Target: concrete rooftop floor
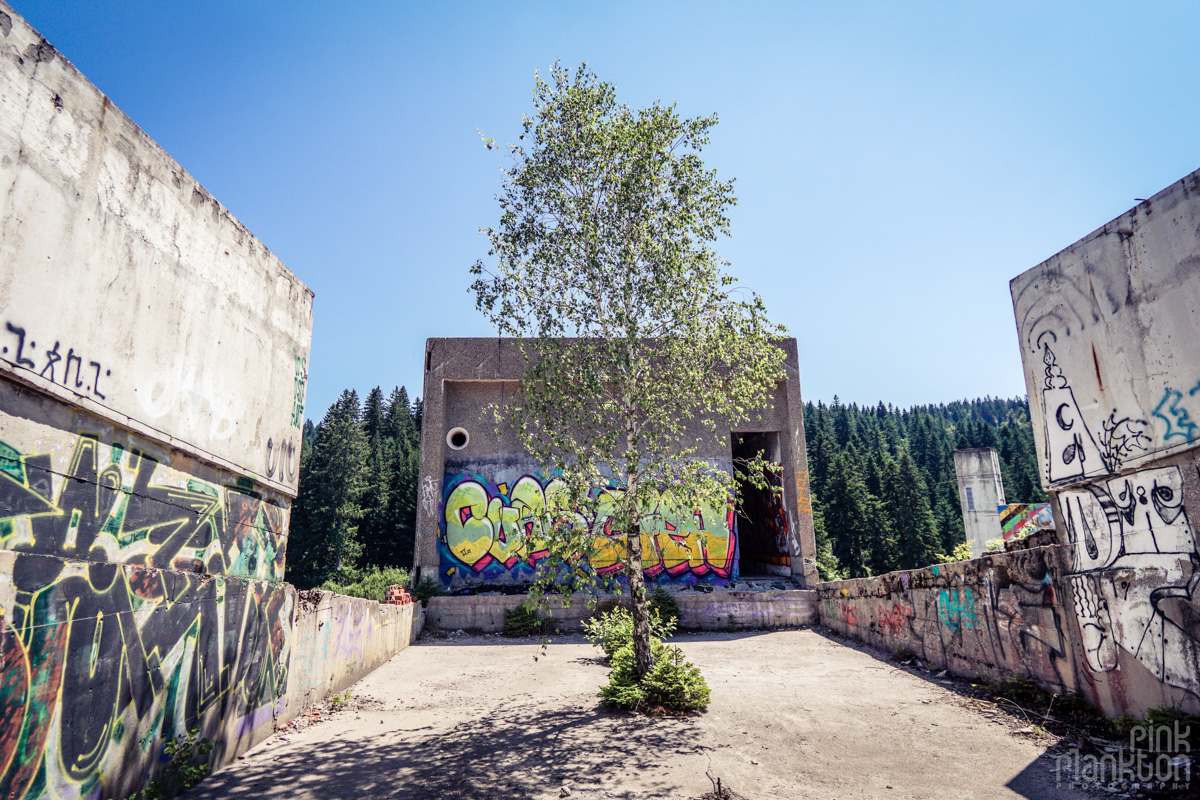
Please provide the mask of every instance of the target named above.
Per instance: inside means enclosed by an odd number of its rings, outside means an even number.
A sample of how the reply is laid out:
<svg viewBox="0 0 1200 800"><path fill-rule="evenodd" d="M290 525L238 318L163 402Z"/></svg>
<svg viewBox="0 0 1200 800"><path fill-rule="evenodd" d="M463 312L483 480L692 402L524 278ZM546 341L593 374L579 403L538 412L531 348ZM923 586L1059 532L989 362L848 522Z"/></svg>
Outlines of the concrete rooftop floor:
<svg viewBox="0 0 1200 800"><path fill-rule="evenodd" d="M1018 733L1014 724L985 714L941 682L914 675L871 653L813 630L678 636L674 640L702 669L713 692L708 712L682 719L620 716L603 711L595 694L608 675L597 651L577 636L558 638L535 663L539 644L480 635L418 641L354 686L344 709L312 713L215 774L186 796L192 800L224 798L559 798L565 785L575 799L695 798L713 789L706 773L747 798L1082 798L1090 795L1055 784L1054 760L1043 756L1053 739Z"/></svg>

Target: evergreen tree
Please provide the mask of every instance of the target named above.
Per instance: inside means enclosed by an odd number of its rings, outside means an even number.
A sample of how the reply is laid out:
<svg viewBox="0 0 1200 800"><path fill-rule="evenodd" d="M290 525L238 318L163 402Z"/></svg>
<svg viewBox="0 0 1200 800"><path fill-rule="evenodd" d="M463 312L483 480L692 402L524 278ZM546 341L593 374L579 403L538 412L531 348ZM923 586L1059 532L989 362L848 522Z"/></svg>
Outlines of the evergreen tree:
<svg viewBox="0 0 1200 800"><path fill-rule="evenodd" d="M870 527L869 513L870 497L862 478L846 454L839 453L834 458L829 470L829 484L823 506L825 525L830 533L833 553L850 577L865 577L870 575L868 531Z"/></svg>
<svg viewBox="0 0 1200 800"><path fill-rule="evenodd" d="M381 387L371 389L363 408L363 426L367 447L367 483L362 500L363 515L359 528L358 539L361 544L365 563L380 566L395 566L393 541L395 524L389 513L391 493L394 489L392 449L396 446L393 438L389 436L385 422L385 409Z"/></svg>
<svg viewBox="0 0 1200 800"><path fill-rule="evenodd" d="M896 566L901 569L914 569L936 563L939 544L936 520L930 507L927 488L910 454L905 450L890 472L885 504L895 538L898 557Z"/></svg>
<svg viewBox="0 0 1200 800"><path fill-rule="evenodd" d="M299 504L303 512L302 531L298 541L293 541L292 558L297 584L318 585L335 572L354 565L361 551L357 535L363 513L362 500L368 484L368 450L366 436L361 426L359 400L355 390L346 390L327 412L309 456L302 464Z"/></svg>
<svg viewBox="0 0 1200 800"><path fill-rule="evenodd" d="M408 567L413 563L419 474L419 458L420 442L419 423L420 399L410 407L406 387L395 388L388 401L384 422L392 443L389 454L393 484L388 500L387 516L391 523L390 546L387 551L388 563Z"/></svg>

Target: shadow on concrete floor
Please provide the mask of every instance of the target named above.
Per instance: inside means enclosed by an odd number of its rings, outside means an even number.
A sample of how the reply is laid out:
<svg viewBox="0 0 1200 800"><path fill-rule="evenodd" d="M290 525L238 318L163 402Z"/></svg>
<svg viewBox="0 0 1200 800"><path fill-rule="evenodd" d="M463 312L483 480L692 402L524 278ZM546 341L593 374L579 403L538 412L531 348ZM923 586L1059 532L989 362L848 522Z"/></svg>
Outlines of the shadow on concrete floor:
<svg viewBox="0 0 1200 800"><path fill-rule="evenodd" d="M694 737L687 734L687 720L655 720L612 715L590 709L549 712L513 702L492 716L463 723L443 734L434 734L429 728L392 731L353 741L325 743L318 749L266 750L241 763L236 773L218 773L185 796L190 800L209 798L258 798L291 797L302 789L307 795L324 798L393 798L403 800L488 798L499 797L523 800L567 784L576 789L598 788L606 766L618 763L652 776L662 760L698 752ZM678 789L665 774L660 785L647 787L667 793ZM635 796L610 788L614 798Z"/></svg>

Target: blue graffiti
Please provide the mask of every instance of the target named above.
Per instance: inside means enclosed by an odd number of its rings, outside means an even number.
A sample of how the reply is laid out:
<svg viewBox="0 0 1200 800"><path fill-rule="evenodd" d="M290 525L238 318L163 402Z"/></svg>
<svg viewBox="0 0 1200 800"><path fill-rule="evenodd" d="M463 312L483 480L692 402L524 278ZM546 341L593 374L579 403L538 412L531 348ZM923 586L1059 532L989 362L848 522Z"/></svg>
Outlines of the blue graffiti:
<svg viewBox="0 0 1200 800"><path fill-rule="evenodd" d="M1191 420L1189 410L1179 404L1183 397L1182 393L1165 386L1163 397L1153 412L1153 415L1163 420L1167 425L1167 430L1163 437L1164 441L1176 437L1182 438L1186 441L1191 441L1200 436L1200 426ZM1189 391L1189 395L1194 395L1200 388L1199 382L1196 387ZM1171 417L1164 413L1164 406Z"/></svg>

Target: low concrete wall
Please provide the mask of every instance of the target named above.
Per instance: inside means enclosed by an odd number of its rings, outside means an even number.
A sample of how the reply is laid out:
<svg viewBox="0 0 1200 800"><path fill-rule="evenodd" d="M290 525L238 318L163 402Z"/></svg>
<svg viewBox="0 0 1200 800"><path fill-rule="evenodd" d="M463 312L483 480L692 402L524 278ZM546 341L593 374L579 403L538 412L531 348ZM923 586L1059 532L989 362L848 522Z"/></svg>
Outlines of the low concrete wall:
<svg viewBox="0 0 1200 800"><path fill-rule="evenodd" d="M284 707L280 722L294 718L305 709L352 684L384 663L419 636L424 622L424 614L421 604L387 605L368 600L322 591L298 591L296 618L292 636L293 648Z"/></svg>
<svg viewBox="0 0 1200 800"><path fill-rule="evenodd" d="M817 594L813 589L763 592L683 592L675 595L681 614L679 625L680 630L725 630L785 628L813 624L818 621ZM527 598L523 595L467 595L430 598L426 612L430 625L442 630L467 630L488 633L499 632L503 626L505 612L522 604ZM549 611L567 632L579 630L582 622L593 614L582 596L568 609L553 603Z"/></svg>
<svg viewBox="0 0 1200 800"><path fill-rule="evenodd" d="M770 629L799 627L817 623L819 615L816 590L784 590L786 591L686 593L675 596L681 611L679 629L686 630L721 631L745 629Z"/></svg>
<svg viewBox="0 0 1200 800"><path fill-rule="evenodd" d="M984 556L978 559L859 579L819 584L821 623L838 632L887 650L908 648L932 666L964 677L1028 675L1053 692L1073 691L1077 686L1067 623L1071 612L1062 605L1061 579L1054 546Z"/></svg>

